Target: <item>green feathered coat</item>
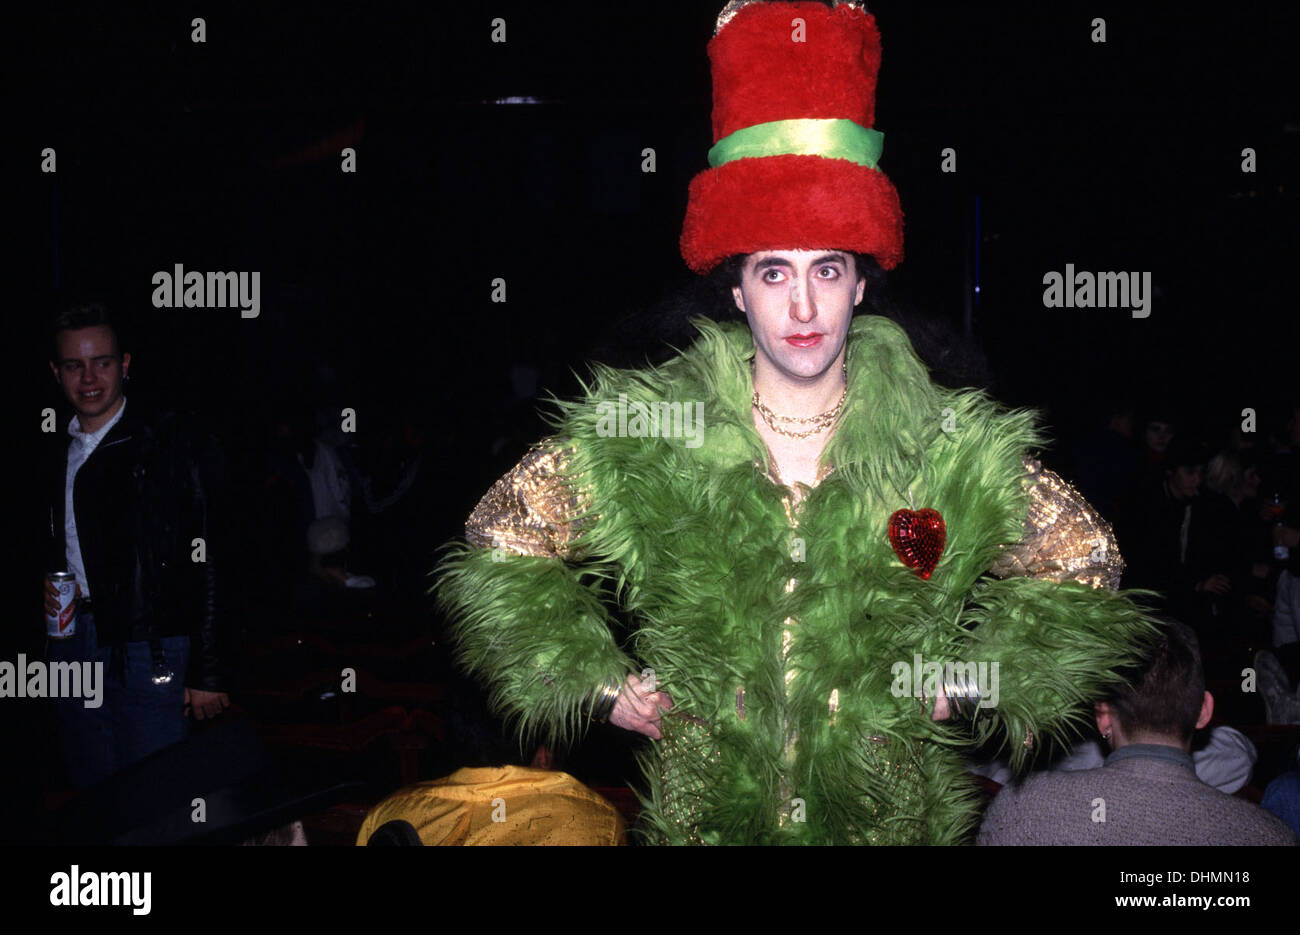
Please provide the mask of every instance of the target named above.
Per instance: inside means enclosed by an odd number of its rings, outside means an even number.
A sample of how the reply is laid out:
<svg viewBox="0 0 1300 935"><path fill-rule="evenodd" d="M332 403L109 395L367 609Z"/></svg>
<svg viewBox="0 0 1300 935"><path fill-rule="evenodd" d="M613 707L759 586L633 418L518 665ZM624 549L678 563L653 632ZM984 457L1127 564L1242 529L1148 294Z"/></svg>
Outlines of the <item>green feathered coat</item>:
<svg viewBox="0 0 1300 935"><path fill-rule="evenodd" d="M1065 740L1122 667L1140 656L1152 625L1126 595L1080 583L985 574L1004 545L1021 540L1029 504L1022 456L1043 444L1031 411L1008 411L979 391L935 387L899 326L879 316L861 316L851 324L847 360L849 389L841 421L822 458L835 469L787 516L789 490L770 480L767 449L752 422L751 333L741 324L697 320L700 337L688 350L658 368L618 371L598 365L586 398L558 404L552 447L565 455L550 472L576 493L574 525L540 524L568 532L558 555L522 554L478 540L450 544L435 574L461 664L490 688L490 702L529 738L563 743L583 730L583 706L598 685L650 667L676 706L642 756L647 786L642 828L649 841L668 843L962 843L978 820L976 788L959 755L977 739L1003 737L1018 768L1032 756L1026 741ZM917 653L925 661L998 663L998 703L969 719L933 724L910 678ZM703 403L701 437L610 437L609 408L625 401ZM898 508L938 509L947 524L947 546L928 581L902 563L887 539L888 519ZM624 634L608 611L617 600L636 629Z"/></svg>

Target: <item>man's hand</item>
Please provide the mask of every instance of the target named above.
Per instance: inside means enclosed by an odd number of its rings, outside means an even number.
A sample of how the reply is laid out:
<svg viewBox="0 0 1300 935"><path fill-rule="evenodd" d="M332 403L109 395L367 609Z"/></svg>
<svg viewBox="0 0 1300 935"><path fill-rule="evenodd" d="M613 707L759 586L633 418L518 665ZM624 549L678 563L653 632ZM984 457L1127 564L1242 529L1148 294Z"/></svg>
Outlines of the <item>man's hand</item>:
<svg viewBox="0 0 1300 935"><path fill-rule="evenodd" d="M201 720L213 718L220 714L230 703L228 696L225 692L210 692L186 687L184 691L184 715L192 716L197 720Z"/></svg>
<svg viewBox="0 0 1300 935"><path fill-rule="evenodd" d="M635 675L629 675L625 681L608 722L625 729L641 733L653 739L661 739L659 724L662 710L672 709L673 703L667 692L641 690L644 683L648 690L651 686Z"/></svg>
<svg viewBox="0 0 1300 935"><path fill-rule="evenodd" d="M45 584L45 611L48 616L56 616L59 609L59 594L53 583L47 577L44 582ZM75 597L79 599L82 595L78 582L75 586Z"/></svg>
<svg viewBox="0 0 1300 935"><path fill-rule="evenodd" d="M948 700L945 693L940 691L937 696L935 706L931 716L932 721L942 721L948 719L951 714Z"/></svg>

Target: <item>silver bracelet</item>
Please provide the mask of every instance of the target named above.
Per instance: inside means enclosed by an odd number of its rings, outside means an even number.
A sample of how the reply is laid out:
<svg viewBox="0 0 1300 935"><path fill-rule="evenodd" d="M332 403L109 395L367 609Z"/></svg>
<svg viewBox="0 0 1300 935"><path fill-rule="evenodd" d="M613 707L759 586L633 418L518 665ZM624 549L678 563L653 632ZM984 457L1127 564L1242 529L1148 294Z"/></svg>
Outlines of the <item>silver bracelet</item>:
<svg viewBox="0 0 1300 935"><path fill-rule="evenodd" d="M605 683L593 693L588 706L589 716L592 720L602 723L606 723L612 713L621 692L622 684L618 682L610 681Z"/></svg>
<svg viewBox="0 0 1300 935"><path fill-rule="evenodd" d="M981 694L977 686L961 672L954 667L943 682L943 690L949 701L950 708L958 715L963 717L970 716L977 712Z"/></svg>

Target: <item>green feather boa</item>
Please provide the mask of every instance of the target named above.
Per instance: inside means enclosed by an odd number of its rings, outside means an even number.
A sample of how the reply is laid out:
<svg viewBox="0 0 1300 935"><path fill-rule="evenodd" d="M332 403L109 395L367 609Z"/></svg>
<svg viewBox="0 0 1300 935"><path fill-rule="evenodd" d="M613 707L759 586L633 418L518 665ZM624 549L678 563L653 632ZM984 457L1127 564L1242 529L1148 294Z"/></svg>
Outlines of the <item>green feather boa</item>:
<svg viewBox="0 0 1300 935"><path fill-rule="evenodd" d="M1000 545L1019 541L1028 505L1021 454L1042 446L1033 411L1004 409L978 390L952 391L933 385L902 330L888 319L864 315L850 325L849 391L841 421L823 456L836 470L808 494L792 529L778 488L762 474L769 456L751 417L753 343L747 327L697 319L698 341L657 369L615 370L597 364L583 399L555 402L555 435L570 448L569 479L583 489L588 507L575 548L581 563L521 556L493 562L489 551L453 542L437 568L437 592L464 667L489 686L491 702L529 739L568 742L581 733L581 706L595 686L650 665L681 716L664 719L664 740L647 746L641 759L647 782L643 828L650 841L724 843L958 843L974 830L977 797L959 754L976 742L1001 737L1021 769L1031 756L1025 735L1066 743L1087 709L1142 653L1154 627L1129 597L1077 584L986 576ZM916 696L896 697L895 666L923 660L998 663L1000 702L969 723L931 723ZM706 424L698 448L680 438L606 437L597 403L622 395L630 401L703 403ZM898 561L885 534L891 513L905 507L938 509L947 523L947 543L938 567L926 581ZM606 604L617 599L638 628L621 646ZM788 656L783 655L783 629L794 635Z"/></svg>

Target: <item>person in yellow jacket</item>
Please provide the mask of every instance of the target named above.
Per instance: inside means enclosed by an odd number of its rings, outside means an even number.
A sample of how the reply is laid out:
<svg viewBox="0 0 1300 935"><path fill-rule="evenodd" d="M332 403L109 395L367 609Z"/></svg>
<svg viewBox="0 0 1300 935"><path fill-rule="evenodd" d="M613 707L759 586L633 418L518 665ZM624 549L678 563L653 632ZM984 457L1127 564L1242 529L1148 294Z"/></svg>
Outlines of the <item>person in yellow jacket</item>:
<svg viewBox="0 0 1300 935"><path fill-rule="evenodd" d="M519 766L461 769L447 777L402 788L375 806L366 816L355 843L366 846L376 831L394 819L410 823L425 846L519 845L623 845L626 824L614 806L566 773Z"/></svg>

